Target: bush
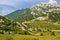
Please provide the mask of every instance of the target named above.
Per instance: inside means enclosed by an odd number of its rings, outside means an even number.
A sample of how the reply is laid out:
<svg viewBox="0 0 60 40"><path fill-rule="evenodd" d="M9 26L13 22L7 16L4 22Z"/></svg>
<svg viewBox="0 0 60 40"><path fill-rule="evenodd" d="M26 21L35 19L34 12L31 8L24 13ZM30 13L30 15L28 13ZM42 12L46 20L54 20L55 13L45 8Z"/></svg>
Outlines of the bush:
<svg viewBox="0 0 60 40"><path fill-rule="evenodd" d="M29 35L31 34L27 31L23 31L23 34L28 35Z"/></svg>
<svg viewBox="0 0 60 40"><path fill-rule="evenodd" d="M38 31L42 32L41 28L40 30L39 28Z"/></svg>
<svg viewBox="0 0 60 40"><path fill-rule="evenodd" d="M41 33L40 36L43 36L43 33Z"/></svg>
<svg viewBox="0 0 60 40"><path fill-rule="evenodd" d="M50 28L49 30L48 28L47 31L51 32Z"/></svg>
<svg viewBox="0 0 60 40"><path fill-rule="evenodd" d="M51 35L55 36L55 32L52 32Z"/></svg>
<svg viewBox="0 0 60 40"><path fill-rule="evenodd" d="M1 30L0 34L4 34L3 30L2 32Z"/></svg>

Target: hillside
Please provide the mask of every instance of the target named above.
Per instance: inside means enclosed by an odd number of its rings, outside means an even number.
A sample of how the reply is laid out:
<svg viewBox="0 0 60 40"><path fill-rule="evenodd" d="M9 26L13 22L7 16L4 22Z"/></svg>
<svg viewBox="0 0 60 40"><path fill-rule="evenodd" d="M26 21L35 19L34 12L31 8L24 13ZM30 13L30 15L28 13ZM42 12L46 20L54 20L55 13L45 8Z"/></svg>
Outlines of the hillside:
<svg viewBox="0 0 60 40"><path fill-rule="evenodd" d="M32 14L31 13L30 15L31 11L28 7L27 9L18 10L10 14L6 15L8 17L17 22L21 22L28 21L34 19Z"/></svg>
<svg viewBox="0 0 60 40"><path fill-rule="evenodd" d="M20 25L21 24L17 24L19 23L13 21L6 17L0 16L0 34L3 34L7 32L10 34L11 32L14 33L20 33L18 31L22 32L23 29L22 28Z"/></svg>

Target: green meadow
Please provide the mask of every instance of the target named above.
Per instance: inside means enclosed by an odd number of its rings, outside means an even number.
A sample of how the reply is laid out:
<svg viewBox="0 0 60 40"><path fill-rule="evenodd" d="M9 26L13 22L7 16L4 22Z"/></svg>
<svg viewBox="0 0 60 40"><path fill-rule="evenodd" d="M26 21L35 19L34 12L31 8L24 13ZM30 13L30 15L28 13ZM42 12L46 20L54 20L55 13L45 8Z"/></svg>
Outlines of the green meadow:
<svg viewBox="0 0 60 40"><path fill-rule="evenodd" d="M32 34L33 35L27 35L15 34L7 34L9 33L0 34L0 40L60 40L60 32L53 32L55 33L49 32L44 32L41 34L41 31L39 34L41 35L36 35Z"/></svg>

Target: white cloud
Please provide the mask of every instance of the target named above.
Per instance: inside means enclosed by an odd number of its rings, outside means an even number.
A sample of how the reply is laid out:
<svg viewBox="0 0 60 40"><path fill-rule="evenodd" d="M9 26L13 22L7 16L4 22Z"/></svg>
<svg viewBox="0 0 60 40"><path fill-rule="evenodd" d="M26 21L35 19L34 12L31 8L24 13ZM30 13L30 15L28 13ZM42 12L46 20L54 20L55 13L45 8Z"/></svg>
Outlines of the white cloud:
<svg viewBox="0 0 60 40"><path fill-rule="evenodd" d="M5 5L15 6L20 2L21 4L21 0L0 0L0 4Z"/></svg>
<svg viewBox="0 0 60 40"><path fill-rule="evenodd" d="M46 1L44 0L0 0L0 4L5 5L14 6L15 7L25 5L27 3L28 4L32 4L37 3L42 1Z"/></svg>
<svg viewBox="0 0 60 40"><path fill-rule="evenodd" d="M49 2L47 3L54 4L52 3L57 4L57 1L53 0L49 0Z"/></svg>

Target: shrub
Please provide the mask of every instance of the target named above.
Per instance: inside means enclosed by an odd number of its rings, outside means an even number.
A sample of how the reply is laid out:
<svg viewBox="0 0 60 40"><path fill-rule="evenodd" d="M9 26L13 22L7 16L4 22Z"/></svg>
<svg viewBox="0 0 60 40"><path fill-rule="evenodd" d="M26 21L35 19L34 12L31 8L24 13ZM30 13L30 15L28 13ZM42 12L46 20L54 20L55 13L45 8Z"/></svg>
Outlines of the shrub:
<svg viewBox="0 0 60 40"><path fill-rule="evenodd" d="M48 28L47 31L51 32L50 28L49 30Z"/></svg>
<svg viewBox="0 0 60 40"><path fill-rule="evenodd" d="M8 34L11 34L11 32L8 32Z"/></svg>
<svg viewBox="0 0 60 40"><path fill-rule="evenodd" d="M41 33L40 36L43 36L43 33Z"/></svg>
<svg viewBox="0 0 60 40"><path fill-rule="evenodd" d="M29 35L31 34L27 31L23 31L23 34L28 35Z"/></svg>
<svg viewBox="0 0 60 40"><path fill-rule="evenodd" d="M40 30L39 28L38 31L42 32L41 28Z"/></svg>
<svg viewBox="0 0 60 40"><path fill-rule="evenodd" d="M2 32L1 30L0 34L4 34L3 30Z"/></svg>
<svg viewBox="0 0 60 40"><path fill-rule="evenodd" d="M55 36L55 32L52 32L51 35Z"/></svg>

